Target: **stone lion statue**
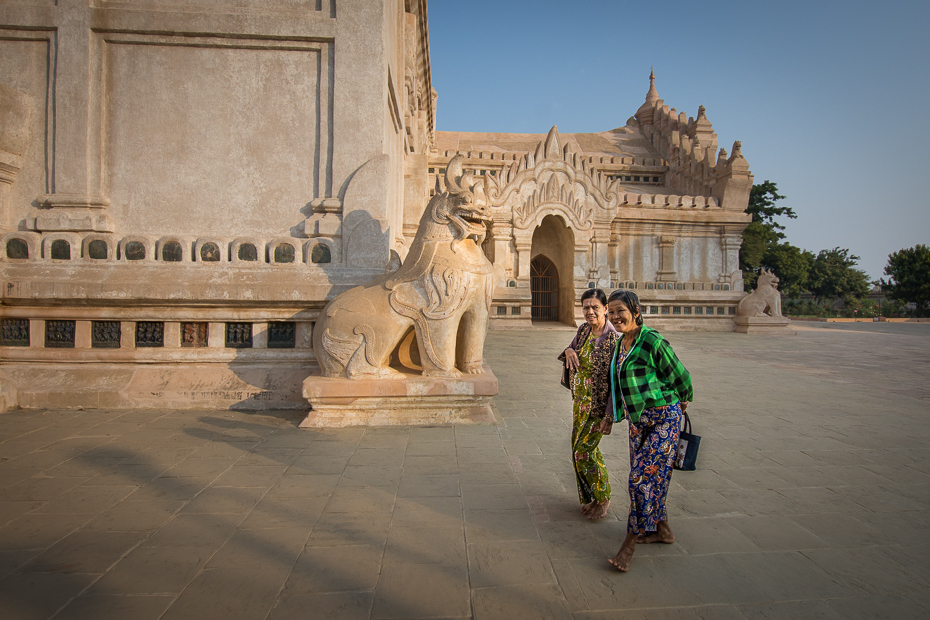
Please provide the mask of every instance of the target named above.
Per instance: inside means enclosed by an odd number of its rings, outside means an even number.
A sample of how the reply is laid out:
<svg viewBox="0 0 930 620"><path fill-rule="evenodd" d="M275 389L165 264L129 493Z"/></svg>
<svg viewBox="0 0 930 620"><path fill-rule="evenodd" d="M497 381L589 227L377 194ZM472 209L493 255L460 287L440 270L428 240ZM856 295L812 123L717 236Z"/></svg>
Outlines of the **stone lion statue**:
<svg viewBox="0 0 930 620"><path fill-rule="evenodd" d="M737 306L737 315L750 317L755 316L764 316L781 317L781 295L777 288L779 280L773 273L763 268L758 280L756 289L740 301Z"/></svg>
<svg viewBox="0 0 930 620"><path fill-rule="evenodd" d="M459 154L448 163L446 174L446 191L436 193L427 206L406 258L397 270L339 295L325 306L313 332L313 346L324 377L385 378L404 376L389 366L392 354L403 343L418 348L423 375L447 377L482 373L483 351L493 285L493 268L481 249L491 214L482 183L475 183L472 174L462 172L462 158ZM407 351L407 359L413 359L416 352ZM407 336L412 327L415 338Z"/></svg>

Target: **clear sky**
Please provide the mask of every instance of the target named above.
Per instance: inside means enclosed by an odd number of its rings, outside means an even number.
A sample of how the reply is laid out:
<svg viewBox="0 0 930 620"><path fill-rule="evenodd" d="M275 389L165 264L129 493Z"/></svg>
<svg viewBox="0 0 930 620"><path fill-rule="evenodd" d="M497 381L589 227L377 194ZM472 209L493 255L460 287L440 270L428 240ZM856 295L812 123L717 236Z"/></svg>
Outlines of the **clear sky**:
<svg viewBox="0 0 930 620"><path fill-rule="evenodd" d="M666 104L693 117L702 103L723 147L730 151L734 140L740 140L756 181L773 180L799 218L785 221L788 242L812 251L842 246L861 258L859 265L872 279L881 277L889 252L930 242L930 47L930 2L922 1L697 1L634 2L598 0L431 0L428 6L433 87L438 91L438 130L545 133L555 124L562 133L599 132L622 126L644 101L651 66L655 69L657 91Z"/></svg>

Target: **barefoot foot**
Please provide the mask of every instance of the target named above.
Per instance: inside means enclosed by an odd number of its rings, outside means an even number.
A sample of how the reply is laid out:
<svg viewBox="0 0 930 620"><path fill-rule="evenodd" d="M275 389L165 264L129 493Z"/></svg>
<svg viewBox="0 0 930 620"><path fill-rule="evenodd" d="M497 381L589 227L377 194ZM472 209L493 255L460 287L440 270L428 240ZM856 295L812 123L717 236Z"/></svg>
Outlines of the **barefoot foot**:
<svg viewBox="0 0 930 620"><path fill-rule="evenodd" d="M621 572L625 572L629 571L632 558L635 550L636 541L637 535L628 533L620 549L615 557L608 560L611 565Z"/></svg>
<svg viewBox="0 0 930 620"><path fill-rule="evenodd" d="M671 544L675 542L675 538L667 521L659 521L656 532L650 532L638 536L637 543L645 544L658 543Z"/></svg>
<svg viewBox="0 0 930 620"><path fill-rule="evenodd" d="M581 513L585 515L589 515L596 504L596 501L592 501L582 505L581 509Z"/></svg>
<svg viewBox="0 0 930 620"><path fill-rule="evenodd" d="M596 520L604 518L607 514L610 503L607 499L604 503L594 503L591 509L588 514L588 518L591 520Z"/></svg>

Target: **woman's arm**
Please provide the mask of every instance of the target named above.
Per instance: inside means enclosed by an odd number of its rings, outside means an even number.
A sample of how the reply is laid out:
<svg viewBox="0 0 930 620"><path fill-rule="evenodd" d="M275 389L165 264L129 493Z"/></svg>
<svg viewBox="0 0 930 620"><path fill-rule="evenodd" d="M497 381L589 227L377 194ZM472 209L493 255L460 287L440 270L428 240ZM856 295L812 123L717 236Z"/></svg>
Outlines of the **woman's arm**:
<svg viewBox="0 0 930 620"><path fill-rule="evenodd" d="M656 348L653 356L654 364L657 374L671 389L677 393L681 402L686 403L693 400L693 388L691 375L680 361L669 343L663 339L660 345Z"/></svg>
<svg viewBox="0 0 930 620"><path fill-rule="evenodd" d="M559 360L564 362L567 367L572 371L576 371L580 365L580 361L577 355L577 350L582 332L586 326L586 324L582 324L578 329L575 336L568 347L562 351L558 357Z"/></svg>

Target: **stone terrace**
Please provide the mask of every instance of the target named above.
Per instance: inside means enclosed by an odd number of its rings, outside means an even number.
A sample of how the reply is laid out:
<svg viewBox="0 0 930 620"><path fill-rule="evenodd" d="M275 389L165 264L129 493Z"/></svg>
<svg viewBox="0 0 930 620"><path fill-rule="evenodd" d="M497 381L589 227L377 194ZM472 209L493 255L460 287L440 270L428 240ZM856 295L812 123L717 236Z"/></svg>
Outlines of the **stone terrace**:
<svg viewBox="0 0 930 620"><path fill-rule="evenodd" d="M674 333L669 338L695 376L694 431L703 436L698 472L676 472L668 502L676 544L639 546L630 574L614 572L605 559L616 552L625 529L627 452L624 424L602 443L614 483L615 503L607 520L593 524L580 517L569 456L570 398L558 384L556 354L572 336L568 328L490 333L487 358L500 379L499 426L301 430L300 416L208 411L16 411L0 417L0 617L15 619L87 619L488 618L910 618L930 615L930 324L800 324L797 337L765 338L734 334Z"/></svg>

